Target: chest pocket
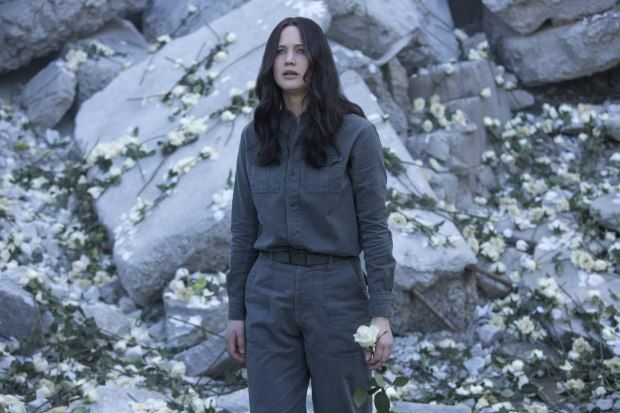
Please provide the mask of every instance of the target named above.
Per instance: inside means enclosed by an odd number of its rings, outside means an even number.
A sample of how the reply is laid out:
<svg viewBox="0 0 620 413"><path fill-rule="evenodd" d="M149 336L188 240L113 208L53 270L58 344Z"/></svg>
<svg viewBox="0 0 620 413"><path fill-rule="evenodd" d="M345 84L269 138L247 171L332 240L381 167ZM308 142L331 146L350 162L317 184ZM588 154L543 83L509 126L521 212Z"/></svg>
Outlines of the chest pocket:
<svg viewBox="0 0 620 413"><path fill-rule="evenodd" d="M304 163L304 187L307 193L314 194L335 194L340 193L342 187L343 171L343 153L328 153L325 165L321 169L316 169Z"/></svg>
<svg viewBox="0 0 620 413"><path fill-rule="evenodd" d="M276 193L280 191L281 169L281 165L261 166L256 163L256 155L250 157L250 164L248 169L250 185L252 193Z"/></svg>

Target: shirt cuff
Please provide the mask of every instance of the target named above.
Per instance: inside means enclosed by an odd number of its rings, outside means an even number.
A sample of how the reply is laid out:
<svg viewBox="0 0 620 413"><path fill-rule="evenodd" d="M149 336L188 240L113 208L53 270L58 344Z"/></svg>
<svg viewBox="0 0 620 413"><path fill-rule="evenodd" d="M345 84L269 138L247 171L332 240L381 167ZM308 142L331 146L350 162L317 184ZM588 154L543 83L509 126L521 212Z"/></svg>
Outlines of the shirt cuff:
<svg viewBox="0 0 620 413"><path fill-rule="evenodd" d="M239 320L244 321L245 319L246 311L244 301L244 297L229 297L228 306L228 320Z"/></svg>
<svg viewBox="0 0 620 413"><path fill-rule="evenodd" d="M369 317L392 317L393 313L393 306L396 298L394 293L384 293L377 297L371 297L369 301Z"/></svg>

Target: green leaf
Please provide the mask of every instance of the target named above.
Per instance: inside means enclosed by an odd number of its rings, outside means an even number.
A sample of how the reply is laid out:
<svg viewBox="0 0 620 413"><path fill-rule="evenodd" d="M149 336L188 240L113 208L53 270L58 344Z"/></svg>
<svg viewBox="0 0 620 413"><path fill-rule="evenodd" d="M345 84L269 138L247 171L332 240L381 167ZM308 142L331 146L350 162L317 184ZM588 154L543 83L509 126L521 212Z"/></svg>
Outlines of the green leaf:
<svg viewBox="0 0 620 413"><path fill-rule="evenodd" d="M202 276L195 280L194 282L191 286L192 289L195 294L200 294L205 287L207 283L206 278Z"/></svg>
<svg viewBox="0 0 620 413"><path fill-rule="evenodd" d="M393 384L397 387L402 387L406 385L409 381L410 380L406 377L402 376L397 376L399 377L396 377Z"/></svg>
<svg viewBox="0 0 620 413"><path fill-rule="evenodd" d="M388 413L389 411L390 406L390 402L388 397L385 391L381 391L375 396L374 403L378 413Z"/></svg>
<svg viewBox="0 0 620 413"><path fill-rule="evenodd" d="M362 406L366 401L368 397L368 390L367 390L362 387L360 387L355 390L353 398L356 405L358 407Z"/></svg>
<svg viewBox="0 0 620 413"><path fill-rule="evenodd" d="M538 390L537 386L535 384L531 383L526 383L521 387L521 391L525 394L530 394L534 395L537 394Z"/></svg>
<svg viewBox="0 0 620 413"><path fill-rule="evenodd" d="M505 388L507 389L503 389L500 394L501 394L502 397L507 398L511 398L514 394L514 393L511 389Z"/></svg>
<svg viewBox="0 0 620 413"><path fill-rule="evenodd" d="M378 373L376 373L374 377L376 382L379 386L383 387L387 385L385 381L384 380L382 375Z"/></svg>

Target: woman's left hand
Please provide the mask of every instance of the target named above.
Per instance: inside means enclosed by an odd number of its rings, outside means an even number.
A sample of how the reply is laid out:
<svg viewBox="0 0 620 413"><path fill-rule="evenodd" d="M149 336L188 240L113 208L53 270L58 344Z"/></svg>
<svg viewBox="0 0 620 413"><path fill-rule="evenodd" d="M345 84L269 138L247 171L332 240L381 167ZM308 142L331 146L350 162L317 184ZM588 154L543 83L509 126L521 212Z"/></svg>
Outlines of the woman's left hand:
<svg viewBox="0 0 620 413"><path fill-rule="evenodd" d="M371 321L371 325L376 325L379 329L374 355L370 351L365 350L366 361L369 370L378 370L382 365L391 355L393 344L393 338L388 317L372 317Z"/></svg>

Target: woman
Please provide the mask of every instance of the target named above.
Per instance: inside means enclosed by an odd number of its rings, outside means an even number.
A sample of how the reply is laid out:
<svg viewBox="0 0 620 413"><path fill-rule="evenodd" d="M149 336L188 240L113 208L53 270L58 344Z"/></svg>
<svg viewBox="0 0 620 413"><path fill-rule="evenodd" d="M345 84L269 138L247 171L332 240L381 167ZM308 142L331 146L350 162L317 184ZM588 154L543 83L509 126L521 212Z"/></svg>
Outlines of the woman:
<svg viewBox="0 0 620 413"><path fill-rule="evenodd" d="M285 18L275 28L268 39L256 85L259 102L252 120L243 130L238 154L232 207L230 265L227 281L229 301L227 351L234 359L246 363L251 413L306 412L305 401L309 380L312 386L313 407L316 413L371 412L370 398L358 409L352 400L356 388L367 385L372 370L380 368L390 355L393 341L389 322L395 297L392 291L395 263L385 204L387 179L381 143L375 128L366 118L361 108L342 96L338 75L327 39L319 26L309 18ZM377 324L380 337L373 358L352 339L358 325ZM367 276L362 271L359 255L363 249Z"/></svg>

